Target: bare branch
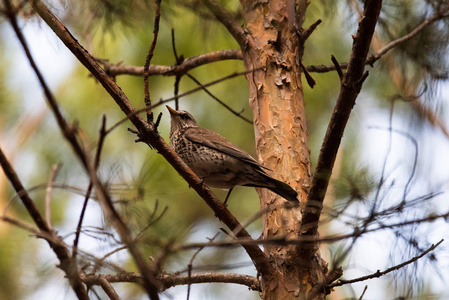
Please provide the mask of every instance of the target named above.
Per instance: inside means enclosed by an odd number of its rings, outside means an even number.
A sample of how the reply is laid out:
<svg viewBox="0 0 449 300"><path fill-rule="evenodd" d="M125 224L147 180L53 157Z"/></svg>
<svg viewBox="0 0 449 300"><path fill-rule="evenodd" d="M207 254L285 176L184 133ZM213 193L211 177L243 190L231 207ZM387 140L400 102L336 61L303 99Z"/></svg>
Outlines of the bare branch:
<svg viewBox="0 0 449 300"><path fill-rule="evenodd" d="M367 0L365 4L364 14L360 21L357 33L355 37L347 73L343 77L339 96L332 115L320 152L311 187L307 199L304 213L300 228L300 234L308 236L316 236L323 202L337 153L345 127L362 85L363 81L365 77L364 72L365 64L369 49L370 44L380 12L382 1L374 0ZM310 245L302 245L297 249L300 251L299 256L305 259L312 257L315 251L315 247Z"/></svg>
<svg viewBox="0 0 449 300"><path fill-rule="evenodd" d="M156 0L156 6L154 23L153 30L153 39L151 44L145 61L144 70L144 90L145 98L144 102L147 109L147 122L152 123L153 121L153 115L151 111L151 102L149 89L148 72L149 67L153 56L157 41L159 29L160 15L161 0Z"/></svg>
<svg viewBox="0 0 449 300"><path fill-rule="evenodd" d="M156 65L150 65L148 71L149 76L159 75L168 76L179 76L195 68L211 63L226 60L242 60L242 54L240 49L230 49L228 50L221 50L200 55L191 57L184 59L181 63L170 66ZM115 64L111 64L106 61L101 61L105 68L107 73L111 76L121 75L126 74L126 75L143 76L144 72L144 66L138 66Z"/></svg>
<svg viewBox="0 0 449 300"><path fill-rule="evenodd" d="M189 284L204 283L231 283L243 285L248 286L252 290L256 291L260 291L259 281L257 278L247 275L236 273L220 273L215 272L211 273L192 274L189 279L189 275L178 275L174 274L168 275L163 275L162 280L164 284L164 290L174 286Z"/></svg>
<svg viewBox="0 0 449 300"><path fill-rule="evenodd" d="M366 285L364 288L364 289L360 297L359 296L359 300L362 300L364 295L367 290L368 286Z"/></svg>
<svg viewBox="0 0 449 300"><path fill-rule="evenodd" d="M163 289L165 290L172 287L182 285L204 283L231 283L244 285L255 291L259 291L260 289L259 280L254 277L237 273L220 273L215 272L211 273L204 273L192 274L189 279L189 275L169 274L164 274L159 276L159 280L163 281ZM133 273L123 273L115 275L89 275L83 274L82 279L86 285L100 285L100 277L106 280L110 283L121 282L138 282L142 280L141 274Z"/></svg>
<svg viewBox="0 0 449 300"><path fill-rule="evenodd" d="M344 75L340 65L334 55L331 55L331 59L334 65L340 79L341 80L342 80Z"/></svg>
<svg viewBox="0 0 449 300"><path fill-rule="evenodd" d="M119 300L121 299L111 285L104 277L100 276L99 279L98 279L101 286L105 292L111 300Z"/></svg>
<svg viewBox="0 0 449 300"><path fill-rule="evenodd" d="M175 104L175 109L178 110L179 110L179 97L178 99L180 80L181 82L182 75L176 75L175 78L174 88ZM180 58L177 53L176 46L174 29L172 28L171 32L172 44L173 53L175 58L176 64L177 65L179 65L181 62L182 64L183 57Z"/></svg>
<svg viewBox="0 0 449 300"><path fill-rule="evenodd" d="M306 41L315 30L320 23L321 25L322 20L320 19L319 19L316 21L306 29L302 32L301 37L304 42Z"/></svg>
<svg viewBox="0 0 449 300"><path fill-rule="evenodd" d="M367 64L371 65L374 63L390 50L396 47L401 44L410 40L418 34L424 29L432 23L445 17L448 17L445 15L449 10L449 4L446 4L442 9L435 11L435 13L418 26L412 31L406 35L391 42L386 45L373 54L368 57Z"/></svg>
<svg viewBox="0 0 449 300"><path fill-rule="evenodd" d="M240 114L243 112L238 112L234 110L229 106L217 97L214 95L203 85L194 77L188 73L186 75L203 89L207 94L233 114L240 118L246 122L250 124L253 124L253 122Z"/></svg>
<svg viewBox="0 0 449 300"><path fill-rule="evenodd" d="M39 236L42 234L41 233L37 228L30 224L17 219L14 219L7 216L1 216L0 219L1 220L8 223L13 225L24 230L28 231L28 232L37 236Z"/></svg>
<svg viewBox="0 0 449 300"><path fill-rule="evenodd" d="M414 262L415 262L432 251L440 245L444 240L445 239L441 239L437 244L433 244L425 251L409 260L395 266L389 268L383 271L378 271L372 274L357 278L349 280L340 280L337 282L328 286L330 288L336 287L344 285L367 280L380 277L385 275L393 271L398 270Z"/></svg>
<svg viewBox="0 0 449 300"><path fill-rule="evenodd" d="M191 279L192 273L191 275L193 264L193 262L196 257L205 247L204 245L204 247L200 247L192 256L189 262L188 267L188 278L189 280L188 285L187 296L187 300L189 300L190 295ZM213 242L218 235L220 233L216 233L209 241L209 242Z"/></svg>
<svg viewBox="0 0 449 300"><path fill-rule="evenodd" d="M80 235L83 221L88 202L90 198L93 187L92 181L90 181L85 196L82 209L76 230L75 237L72 249L73 257L76 258L79 240ZM97 147L94 164L96 169L98 168L100 161L101 152L107 132L106 131L106 117L107 116L103 115L102 122L102 126L100 130L100 135Z"/></svg>

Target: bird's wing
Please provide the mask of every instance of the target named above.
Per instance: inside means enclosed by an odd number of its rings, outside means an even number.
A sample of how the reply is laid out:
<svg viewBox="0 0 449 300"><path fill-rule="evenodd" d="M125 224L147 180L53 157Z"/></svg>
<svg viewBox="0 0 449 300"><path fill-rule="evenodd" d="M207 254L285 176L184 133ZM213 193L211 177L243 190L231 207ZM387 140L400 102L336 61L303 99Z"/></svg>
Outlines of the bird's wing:
<svg viewBox="0 0 449 300"><path fill-rule="evenodd" d="M261 165L252 157L248 153L241 149L236 145L231 142L217 133L208 129L197 127L190 127L185 132L185 137L191 141L216 150L234 157L239 159L245 162L258 167L262 169L269 169Z"/></svg>

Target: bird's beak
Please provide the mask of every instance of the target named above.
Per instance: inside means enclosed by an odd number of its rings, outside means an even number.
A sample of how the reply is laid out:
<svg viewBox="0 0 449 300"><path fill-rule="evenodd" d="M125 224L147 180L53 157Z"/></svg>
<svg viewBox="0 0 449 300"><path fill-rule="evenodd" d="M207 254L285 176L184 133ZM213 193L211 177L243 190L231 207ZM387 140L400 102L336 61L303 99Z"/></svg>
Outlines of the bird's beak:
<svg viewBox="0 0 449 300"><path fill-rule="evenodd" d="M178 112L167 105L166 106L169 111L171 116L177 116L178 114Z"/></svg>

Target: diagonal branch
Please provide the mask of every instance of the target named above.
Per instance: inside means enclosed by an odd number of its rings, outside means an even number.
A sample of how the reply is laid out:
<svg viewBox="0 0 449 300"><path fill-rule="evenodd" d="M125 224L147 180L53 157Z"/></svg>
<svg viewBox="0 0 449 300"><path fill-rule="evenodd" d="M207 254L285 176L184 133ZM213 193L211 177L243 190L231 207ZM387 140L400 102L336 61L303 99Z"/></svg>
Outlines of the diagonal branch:
<svg viewBox="0 0 449 300"><path fill-rule="evenodd" d="M331 288L345 285L363 281L375 278L378 278L387 274L393 271L398 270L414 262L415 262L435 249L445 240L443 239L436 244L433 244L425 251L409 260L395 266L389 268L383 271L378 271L372 274L357 278L349 280L340 280L337 282L329 285L328 288Z"/></svg>
<svg viewBox="0 0 449 300"><path fill-rule="evenodd" d="M449 10L449 4L446 4L443 8L438 10L431 16L418 26L412 31L406 35L393 41L392 41L380 49L375 53L369 56L367 63L371 65L375 62L382 56L390 50L396 47L401 44L410 40L418 34L424 29L432 23L445 17L448 17L445 15Z"/></svg>
<svg viewBox="0 0 449 300"><path fill-rule="evenodd" d="M48 9L41 1L34 1L34 7L36 11L66 46L76 57L95 77L100 82L104 88L111 96L120 108L138 130L140 138L146 143L156 149L174 168L199 195L204 199L206 203L214 212L221 221L222 221L232 230L239 227L240 223L227 209L202 181L179 157L154 129L151 124L146 123L139 115L134 114L135 110L126 96L111 77L101 68L97 62L77 41L68 30ZM256 269L261 273L265 273L273 271L266 256L260 248L256 245L246 245L243 246L255 264ZM249 234L246 230L240 230L238 234L238 238L251 238Z"/></svg>
<svg viewBox="0 0 449 300"><path fill-rule="evenodd" d="M348 69L342 80L340 92L321 148L312 182L311 188L308 194L303 217L300 228L300 235L315 237L317 233L318 223L323 206L323 202L327 189L339 146L350 114L363 83L369 73L364 73L365 64L371 41L380 12L382 1L374 0L367 0L365 3L364 13L359 24L358 30L354 40ZM316 246L304 243L299 246L300 256L307 260L313 256L315 251Z"/></svg>

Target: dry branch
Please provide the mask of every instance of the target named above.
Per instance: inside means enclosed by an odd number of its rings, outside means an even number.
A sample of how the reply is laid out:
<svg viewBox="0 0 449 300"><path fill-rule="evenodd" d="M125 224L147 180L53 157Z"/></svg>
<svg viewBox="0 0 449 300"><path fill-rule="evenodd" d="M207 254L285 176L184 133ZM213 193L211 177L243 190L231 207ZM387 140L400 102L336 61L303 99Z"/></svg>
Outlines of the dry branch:
<svg viewBox="0 0 449 300"><path fill-rule="evenodd" d="M145 97L144 102L147 109L147 122L153 122L153 115L151 109L151 101L149 87L149 83L148 76L149 78L148 70L152 59L154 54L155 47L156 47L159 30L159 25L161 14L160 16L161 6L161 0L156 0L156 6L154 22L153 33L153 39L151 44L145 61L144 68L144 91Z"/></svg>
<svg viewBox="0 0 449 300"><path fill-rule="evenodd" d="M221 50L187 58L183 59L182 63L170 66L158 65L150 65L148 71L149 76L159 75L168 76L180 76L193 69L210 63L226 60L242 60L242 52L238 49L230 49L228 50ZM103 60L99 62L103 64L108 74L113 77L119 75L126 75L143 76L144 72L144 66L123 65L119 64L112 64Z"/></svg>
<svg viewBox="0 0 449 300"><path fill-rule="evenodd" d="M433 244L425 251L409 260L395 266L389 268L383 271L378 270L378 271L372 274L357 278L349 280L339 280L339 281L328 286L330 288L336 287L344 285L367 280L375 278L378 278L387 274L393 271L398 270L402 268L411 263L415 262L435 249L445 240L441 239L437 244Z"/></svg>
<svg viewBox="0 0 449 300"><path fill-rule="evenodd" d="M176 286L189 284L210 283L231 283L244 285L255 291L260 291L259 280L255 277L237 273L220 273L214 272L212 273L201 273L188 275L170 274L163 274L158 277L163 284L163 290ZM82 274L81 277L84 283L88 285L101 285L101 281L105 280L110 283L127 282L132 282L134 283L142 281L142 275L137 273L123 273L115 275L92 275Z"/></svg>

